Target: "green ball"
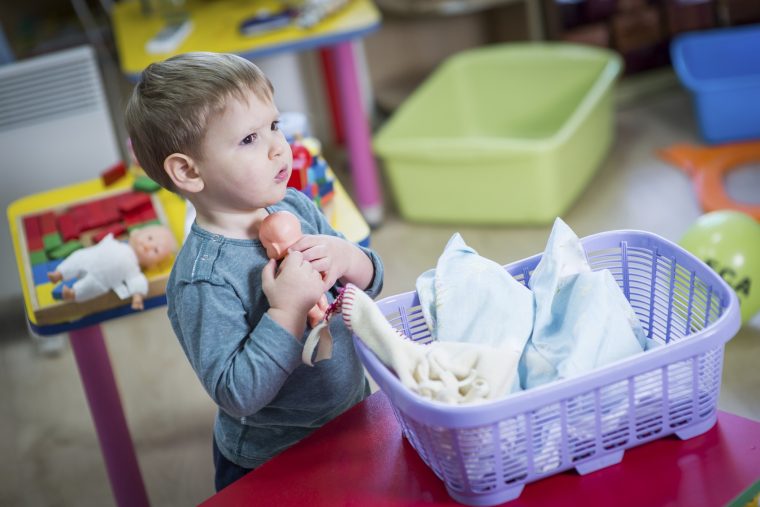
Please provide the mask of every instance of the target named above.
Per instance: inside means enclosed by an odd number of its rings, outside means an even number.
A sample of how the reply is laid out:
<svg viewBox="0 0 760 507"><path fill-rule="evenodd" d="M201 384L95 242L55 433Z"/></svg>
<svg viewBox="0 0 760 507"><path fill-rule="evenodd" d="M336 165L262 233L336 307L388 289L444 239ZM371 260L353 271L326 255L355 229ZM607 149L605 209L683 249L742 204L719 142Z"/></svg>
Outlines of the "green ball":
<svg viewBox="0 0 760 507"><path fill-rule="evenodd" d="M680 245L711 266L734 290L739 298L742 322L746 322L760 310L760 224L747 214L738 211L722 210L708 213L700 217L686 232L680 241Z"/></svg>

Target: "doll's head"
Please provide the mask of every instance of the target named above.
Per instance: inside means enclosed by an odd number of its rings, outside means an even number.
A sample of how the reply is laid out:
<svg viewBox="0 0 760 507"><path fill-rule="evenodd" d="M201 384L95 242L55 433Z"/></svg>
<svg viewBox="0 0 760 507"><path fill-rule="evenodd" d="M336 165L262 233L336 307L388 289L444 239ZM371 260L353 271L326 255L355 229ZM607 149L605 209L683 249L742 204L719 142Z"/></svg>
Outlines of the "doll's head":
<svg viewBox="0 0 760 507"><path fill-rule="evenodd" d="M266 250L268 258L278 260L284 257L288 248L298 240L302 235L300 222L298 218L290 212L284 211L279 211L270 214L263 220L259 230L259 239Z"/></svg>
<svg viewBox="0 0 760 507"><path fill-rule="evenodd" d="M171 231L168 227L161 225L151 225L145 227L139 228L132 231L129 236L129 244L135 252L139 262L141 269L148 269L153 267L165 260L175 253L177 249L177 243Z"/></svg>

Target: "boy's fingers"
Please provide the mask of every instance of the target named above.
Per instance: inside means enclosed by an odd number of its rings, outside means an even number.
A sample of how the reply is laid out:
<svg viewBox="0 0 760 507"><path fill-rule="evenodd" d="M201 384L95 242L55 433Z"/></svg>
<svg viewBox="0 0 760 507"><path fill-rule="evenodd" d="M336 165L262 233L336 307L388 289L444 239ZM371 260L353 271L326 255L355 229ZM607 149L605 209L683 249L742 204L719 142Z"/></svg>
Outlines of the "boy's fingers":
<svg viewBox="0 0 760 507"><path fill-rule="evenodd" d="M275 277L275 272L276 262L274 259L270 259L268 263L265 266L262 271L262 284L267 284L273 282Z"/></svg>
<svg viewBox="0 0 760 507"><path fill-rule="evenodd" d="M282 263L283 266L292 264L296 266L300 266L303 262L303 255L300 251L296 250L288 249L288 254L285 258Z"/></svg>

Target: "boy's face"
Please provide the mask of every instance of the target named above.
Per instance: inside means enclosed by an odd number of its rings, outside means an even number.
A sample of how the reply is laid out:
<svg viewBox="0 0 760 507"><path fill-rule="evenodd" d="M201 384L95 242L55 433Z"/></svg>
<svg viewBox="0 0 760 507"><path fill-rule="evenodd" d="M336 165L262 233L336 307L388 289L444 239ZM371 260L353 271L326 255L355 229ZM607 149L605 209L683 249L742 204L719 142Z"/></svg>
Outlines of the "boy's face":
<svg viewBox="0 0 760 507"><path fill-rule="evenodd" d="M197 161L199 173L204 182L203 195L204 204L222 212L250 212L276 203L284 198L292 167L292 151L278 125L279 112L272 102L264 102L252 92L247 92L247 101L231 98L222 114L211 119L201 147L202 158Z"/></svg>

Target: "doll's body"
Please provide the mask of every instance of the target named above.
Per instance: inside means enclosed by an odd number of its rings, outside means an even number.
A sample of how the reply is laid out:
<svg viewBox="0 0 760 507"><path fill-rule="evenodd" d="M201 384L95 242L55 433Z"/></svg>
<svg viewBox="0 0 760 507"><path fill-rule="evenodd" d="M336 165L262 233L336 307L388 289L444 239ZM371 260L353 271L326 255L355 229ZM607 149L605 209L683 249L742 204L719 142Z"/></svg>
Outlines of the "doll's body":
<svg viewBox="0 0 760 507"><path fill-rule="evenodd" d="M112 290L122 299L131 298L131 307L136 310L143 310L143 300L148 291L148 281L141 271L156 265L173 254L177 247L176 241L168 227L155 225L134 230L130 235L128 243L117 240L110 234L95 245L76 251L70 255L52 272L47 274L50 281L56 283L74 278L78 279L72 287L64 286L62 290L62 299L72 301L86 301Z"/></svg>
<svg viewBox="0 0 760 507"><path fill-rule="evenodd" d="M302 237L300 222L296 216L286 211L279 211L270 214L263 220L259 230L259 239L266 250L268 257L279 261L287 255L287 249ZM315 306L310 309L307 315L310 326L315 327L323 318L328 305L326 297L324 293Z"/></svg>

